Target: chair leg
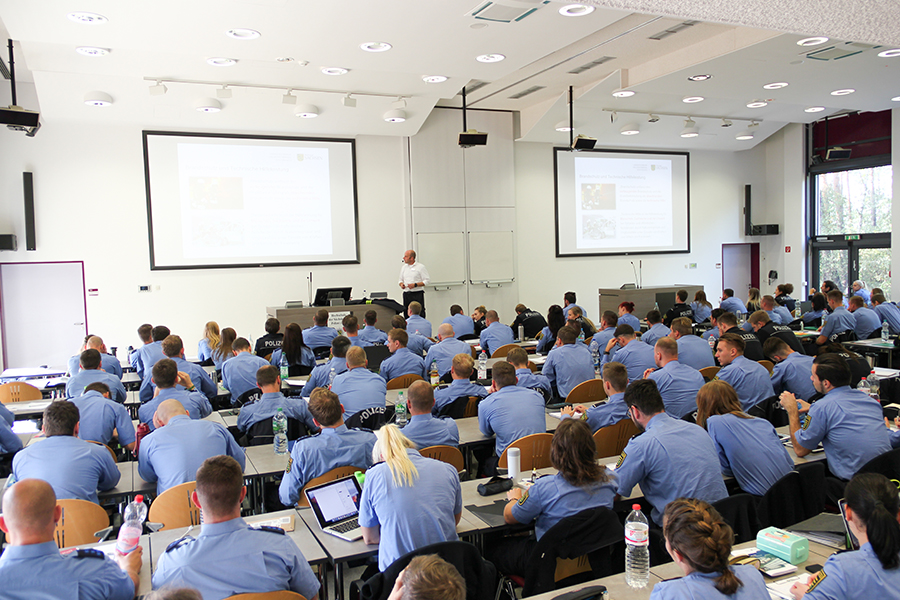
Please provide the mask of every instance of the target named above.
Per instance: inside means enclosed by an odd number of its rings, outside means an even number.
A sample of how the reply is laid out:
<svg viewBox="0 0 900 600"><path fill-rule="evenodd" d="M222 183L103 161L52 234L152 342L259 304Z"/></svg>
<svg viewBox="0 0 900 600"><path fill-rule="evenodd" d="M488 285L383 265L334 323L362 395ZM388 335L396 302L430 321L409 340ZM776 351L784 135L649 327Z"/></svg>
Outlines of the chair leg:
<svg viewBox="0 0 900 600"><path fill-rule="evenodd" d="M501 575L499 580L495 597L495 600L501 600L503 592L506 592L508 600L516 600L515 587L514 582L509 578L503 575Z"/></svg>

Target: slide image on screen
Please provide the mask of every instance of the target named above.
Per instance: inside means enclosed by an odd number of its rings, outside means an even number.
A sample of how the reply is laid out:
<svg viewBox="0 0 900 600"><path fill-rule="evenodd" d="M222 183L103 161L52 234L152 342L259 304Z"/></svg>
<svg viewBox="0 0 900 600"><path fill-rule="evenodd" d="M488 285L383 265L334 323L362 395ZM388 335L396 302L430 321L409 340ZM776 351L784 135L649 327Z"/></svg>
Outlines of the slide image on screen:
<svg viewBox="0 0 900 600"><path fill-rule="evenodd" d="M324 487L317 490L312 494L312 499L325 522L331 524L354 515L358 512L358 497L355 486L349 481L344 484Z"/></svg>

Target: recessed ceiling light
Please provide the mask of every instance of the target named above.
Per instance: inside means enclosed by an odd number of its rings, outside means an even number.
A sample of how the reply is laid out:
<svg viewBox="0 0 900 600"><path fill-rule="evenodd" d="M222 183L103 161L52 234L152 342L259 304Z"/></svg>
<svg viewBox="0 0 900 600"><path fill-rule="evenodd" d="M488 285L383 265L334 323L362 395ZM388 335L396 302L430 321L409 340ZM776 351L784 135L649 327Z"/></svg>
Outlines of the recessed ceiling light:
<svg viewBox="0 0 900 600"><path fill-rule="evenodd" d="M383 117L386 122L394 123L398 123L406 121L407 116L405 111L397 109L389 111L385 113Z"/></svg>
<svg viewBox="0 0 900 600"><path fill-rule="evenodd" d="M107 93L99 91L88 92L84 97L84 103L89 106L103 107L111 105L113 101L112 97Z"/></svg>
<svg viewBox="0 0 900 600"><path fill-rule="evenodd" d="M294 62L295 59L292 57L278 57L274 60L279 63L287 63Z"/></svg>
<svg viewBox="0 0 900 600"><path fill-rule="evenodd" d="M590 6L578 4L570 4L559 9L559 14L570 17L586 16L595 10L595 6Z"/></svg>
<svg viewBox="0 0 900 600"><path fill-rule="evenodd" d="M235 59L224 57L211 57L206 61L209 65L221 67L234 66L238 61Z"/></svg>
<svg viewBox="0 0 900 600"><path fill-rule="evenodd" d="M819 45L828 42L830 38L820 36L811 37L802 39L797 42L797 45L806 47L811 46Z"/></svg>
<svg viewBox="0 0 900 600"><path fill-rule="evenodd" d="M755 100L746 104L747 108L761 108L767 106L768 102L763 100Z"/></svg>
<svg viewBox="0 0 900 600"><path fill-rule="evenodd" d="M322 73L328 75L343 75L348 73L349 71L348 69L339 67L323 67L321 70Z"/></svg>
<svg viewBox="0 0 900 600"><path fill-rule="evenodd" d="M423 81L427 83L439 83L447 81L448 77L441 75L432 75L428 76L423 76Z"/></svg>
<svg viewBox="0 0 900 600"><path fill-rule="evenodd" d="M635 92L631 90L617 90L612 93L613 96L619 98L624 98L634 96Z"/></svg>
<svg viewBox="0 0 900 600"><path fill-rule="evenodd" d="M218 100L213 98L203 98L195 103L195 109L200 112L207 113L216 113L220 111L222 106Z"/></svg>
<svg viewBox="0 0 900 600"><path fill-rule="evenodd" d="M244 40L249 40L258 39L261 35L259 31L247 28L235 28L226 31L225 34L233 39Z"/></svg>
<svg viewBox="0 0 900 600"><path fill-rule="evenodd" d="M836 90L831 92L831 95L836 96L842 96L851 94L855 92L857 90L850 88L845 88L847 89L842 89Z"/></svg>
<svg viewBox="0 0 900 600"><path fill-rule="evenodd" d="M689 75L688 80L696 82L706 81L712 78L712 74L698 74L700 75L696 75L690 76Z"/></svg>
<svg viewBox="0 0 900 600"><path fill-rule="evenodd" d="M295 110L295 116L302 118L316 118L319 114L318 108L314 105L308 104L303 105L299 105Z"/></svg>
<svg viewBox="0 0 900 600"><path fill-rule="evenodd" d="M485 63L490 63L499 62L505 59L505 55L494 53L492 54L487 54L476 57L477 61Z"/></svg>
<svg viewBox="0 0 900 600"><path fill-rule="evenodd" d="M789 84L785 82L776 82L774 83L770 83L763 86L764 89L771 90L775 90L784 88L788 86Z"/></svg>
<svg viewBox="0 0 900 600"><path fill-rule="evenodd" d="M392 45L388 43L384 42L365 42L360 45L360 48L365 51L372 52L383 52L391 49Z"/></svg>
<svg viewBox="0 0 900 600"><path fill-rule="evenodd" d="M681 100L685 103L697 103L702 101L706 98L698 96L686 96Z"/></svg>
<svg viewBox="0 0 900 600"><path fill-rule="evenodd" d="M95 13L79 11L68 13L67 17L72 21L84 24L104 24L108 22L108 20L105 16Z"/></svg>
<svg viewBox="0 0 900 600"><path fill-rule="evenodd" d="M886 50L879 53L877 57L888 58L896 57L900 56L900 49L893 49L889 50Z"/></svg>
<svg viewBox="0 0 900 600"><path fill-rule="evenodd" d="M900 102L900 96L896 96L898 97L893 97L891 100L895 102Z"/></svg>
<svg viewBox="0 0 900 600"><path fill-rule="evenodd" d="M561 132L567 132L572 131L572 129L567 121L563 121L558 123L557 123L555 127L555 130Z"/></svg>
<svg viewBox="0 0 900 600"><path fill-rule="evenodd" d="M804 110L805 112L810 113L814 113L821 112L825 110L825 107L819 106L813 106L805 109Z"/></svg>
<svg viewBox="0 0 900 600"><path fill-rule="evenodd" d="M638 125L636 123L632 123L624 126L620 129L620 134L628 136L635 135L639 134L640 132Z"/></svg>
<svg viewBox="0 0 900 600"><path fill-rule="evenodd" d="M735 138L737 140L744 141L749 140L753 140L754 136L753 132L749 131L744 131L737 134Z"/></svg>
<svg viewBox="0 0 900 600"><path fill-rule="evenodd" d="M76 52L83 55L91 57L95 57L104 56L109 54L110 50L105 48L93 47L77 47Z"/></svg>

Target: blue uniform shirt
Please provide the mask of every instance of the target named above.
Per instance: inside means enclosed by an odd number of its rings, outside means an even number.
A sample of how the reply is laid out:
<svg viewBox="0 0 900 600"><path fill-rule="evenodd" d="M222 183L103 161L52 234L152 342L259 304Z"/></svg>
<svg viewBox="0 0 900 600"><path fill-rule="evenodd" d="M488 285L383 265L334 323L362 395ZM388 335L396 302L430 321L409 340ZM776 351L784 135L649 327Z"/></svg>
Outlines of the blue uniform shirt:
<svg viewBox="0 0 900 600"><path fill-rule="evenodd" d="M532 434L547 432L543 397L537 392L515 386L506 386L490 395L478 405L478 418L480 430L486 437L496 433L495 450L497 457L515 440Z"/></svg>
<svg viewBox="0 0 900 600"><path fill-rule="evenodd" d="M654 347L658 339L668 336L670 332L670 328L661 323L656 323L645 332L641 336L640 340L650 346Z"/></svg>
<svg viewBox="0 0 900 600"><path fill-rule="evenodd" d="M662 513L668 503L680 497L696 498L712 503L728 496L712 441L708 434L699 426L680 420L673 419L663 412L651 417L644 433L631 439L620 457L616 470L618 481L618 493L624 497L629 496L634 486L640 484L645 497L653 507L652 518L658 524L662 524Z"/></svg>
<svg viewBox="0 0 900 600"><path fill-rule="evenodd" d="M564 344L555 348L548 354L542 369L542 373L551 383L555 383L560 397L566 397L578 384L594 379L595 375L591 353L585 344Z"/></svg>
<svg viewBox="0 0 900 600"><path fill-rule="evenodd" d="M810 323L816 319L820 319L827 314L827 310L810 310L802 315L801 318L804 324Z"/></svg>
<svg viewBox="0 0 900 600"><path fill-rule="evenodd" d="M79 408L79 430L78 437L83 440L90 440L109 445L114 430L118 430L118 440L124 446L135 442L135 429L130 414L124 406L105 398L99 391L90 391L82 395L69 400Z"/></svg>
<svg viewBox="0 0 900 600"><path fill-rule="evenodd" d="M370 431L355 429L348 429L344 424L334 428L324 427L319 434L297 440L292 448L287 468L279 488L279 496L282 503L289 506L293 505L299 500L302 488L308 481L340 466L354 466L366 470L372 463L372 452L376 439L375 435Z"/></svg>
<svg viewBox="0 0 900 600"><path fill-rule="evenodd" d="M382 362L380 366L380 375L385 381L389 381L393 378L408 374L415 374L427 380L425 361L421 355L417 355L405 347L400 347L389 357Z"/></svg>
<svg viewBox="0 0 900 600"><path fill-rule="evenodd" d="M454 337L457 338L464 335L474 335L475 330L472 318L460 312L459 314L448 317L443 320L442 323L448 323L452 325L454 330ZM406 327L409 329L409 322Z"/></svg>
<svg viewBox="0 0 900 600"><path fill-rule="evenodd" d="M493 322L480 333L480 345L486 351L489 356L500 347L507 344L511 344L515 342L513 331L509 326L499 322Z"/></svg>
<svg viewBox="0 0 900 600"><path fill-rule="evenodd" d="M721 301L720 308L728 312L739 314L748 313L747 308L741 300L735 297L730 297Z"/></svg>
<svg viewBox="0 0 900 600"><path fill-rule="evenodd" d="M160 404L166 399L177 399L188 412L190 418L195 420L202 419L211 414L212 407L207 398L201 393L196 391L192 392L176 388L161 389L157 396L150 401L140 406L139 411L139 419L141 423L146 423L152 432L155 428L153 417Z"/></svg>
<svg viewBox="0 0 900 600"><path fill-rule="evenodd" d="M750 360L740 354L729 364L719 370L716 379L728 382L735 390L745 412L757 404L770 397L775 395L771 379L767 369L757 362Z"/></svg>
<svg viewBox="0 0 900 600"><path fill-rule="evenodd" d="M614 425L627 417L628 408L624 401L624 392L620 392L609 396L606 403L596 405L589 408L586 413L586 419L587 423L594 433L600 429L607 426Z"/></svg>
<svg viewBox="0 0 900 600"><path fill-rule="evenodd" d="M171 358L175 362L177 370L188 374L193 385L197 388L210 400L214 399L218 393L218 388L204 369L195 363L191 363L179 357ZM152 379L152 369L146 373L141 385L139 392L139 397L142 403L148 402L152 399L156 386ZM185 389L181 386L175 386L179 389Z"/></svg>
<svg viewBox="0 0 900 600"><path fill-rule="evenodd" d="M875 307L874 309L882 322L886 321L888 322L891 335L895 335L900 334L900 308L894 304L886 302Z"/></svg>
<svg viewBox="0 0 900 600"><path fill-rule="evenodd" d="M424 356L434 344L429 337L413 333L409 335L409 340L406 347L412 352L418 356Z"/></svg>
<svg viewBox="0 0 900 600"><path fill-rule="evenodd" d="M119 481L121 474L107 448L81 440L73 436L57 435L47 438L24 449L16 454L13 460L12 476L16 482L29 478L41 479L49 483L55 492L57 499L78 499L98 502L97 490L103 491L113 488Z"/></svg>
<svg viewBox="0 0 900 600"><path fill-rule="evenodd" d="M289 366L306 366L312 368L316 367L316 362L315 355L310 347L304 345L301 349L300 359L300 363L289 363ZM279 348L273 351L268 363L279 368L283 353L282 349Z"/></svg>
<svg viewBox="0 0 900 600"><path fill-rule="evenodd" d="M811 379L811 370L814 358L794 351L784 360L776 364L770 380L775 394L779 395L784 391L788 391L794 394L797 398L807 401L817 393Z"/></svg>
<svg viewBox="0 0 900 600"><path fill-rule="evenodd" d="M189 539L163 553L153 575L153 588L158 589L164 586L180 587L184 586L198 589L205 600L220 600L237 594L281 590L291 590L311 599L319 593L319 583L305 558L291 538L281 533L249 527L241 517L231 520L213 524L204 524L196 539Z"/></svg>
<svg viewBox="0 0 900 600"><path fill-rule="evenodd" d="M360 503L359 524L364 527L380 527L380 541L378 551L379 568L382 572L398 558L418 548L440 542L458 540L455 518L462 510L461 490L457 473L449 464L423 457L415 450L407 449L408 456L419 473L411 485L399 486L394 483L391 472L386 463L380 463L367 471Z"/></svg>
<svg viewBox="0 0 900 600"><path fill-rule="evenodd" d="M311 348L330 347L333 339L339 335L338 331L332 327L315 325L302 331L304 344Z"/></svg>
<svg viewBox="0 0 900 600"><path fill-rule="evenodd" d="M210 346L208 341L205 337L198 342L198 360L202 362L213 359L213 350Z"/></svg>
<svg viewBox="0 0 900 600"><path fill-rule="evenodd" d="M786 449L779 439L772 424L763 419L755 418L745 419L732 414L710 416L707 421L707 430L715 445L723 473L728 476L734 476L743 490L748 493L757 496L763 496L774 483L793 469L793 462Z"/></svg>
<svg viewBox="0 0 900 600"><path fill-rule="evenodd" d="M830 556L823 567L824 576L817 577L818 582L811 586L803 597L808 600L861 599L900 600L900 569L885 570L870 543L866 542L858 551L844 552Z"/></svg>
<svg viewBox="0 0 900 600"><path fill-rule="evenodd" d="M403 434L412 441L419 449L431 446L446 445L458 447L459 443L459 435L458 428L454 420L450 418L436 419L430 413L419 415L411 415L408 424L402 428Z"/></svg>
<svg viewBox="0 0 900 600"><path fill-rule="evenodd" d="M482 385L474 383L467 379L453 379L448 387L436 389L434 392L435 404L435 412L440 408L449 403L463 396L467 397L472 396L483 398L487 396L487 392Z"/></svg>
<svg viewBox="0 0 900 600"><path fill-rule="evenodd" d="M212 358L214 365L216 371L221 371L225 363L230 360L234 358L233 352L226 355L222 354L218 349L212 349Z"/></svg>
<svg viewBox="0 0 900 600"><path fill-rule="evenodd" d="M110 388L111 399L121 404L127 399L127 393L120 379L115 375L99 370L83 370L66 381L66 397L71 398L82 395L85 387L91 383L100 382L105 384Z"/></svg>
<svg viewBox="0 0 900 600"><path fill-rule="evenodd" d="M799 444L812 451L821 442L824 448L830 471L839 478L848 480L868 461L890 450L889 431L884 425L881 405L863 392L844 386L832 390L809 408L804 426L794 434Z"/></svg>
<svg viewBox="0 0 900 600"><path fill-rule="evenodd" d="M245 351L239 353L223 365L222 370L223 386L230 391L233 398L238 398L244 393L257 387L256 378L257 370L270 364L262 358Z"/></svg>
<svg viewBox="0 0 900 600"><path fill-rule="evenodd" d="M587 509L601 507L612 508L617 486L615 474L603 468L608 477L608 481L592 483L584 486L576 486L568 482L560 473L541 477L524 493L521 499L512 505L511 514L517 522L525 524L535 520L535 532L538 540L551 528L561 520Z"/></svg>
<svg viewBox="0 0 900 600"><path fill-rule="evenodd" d="M453 338L447 338L434 345L428 350L425 363L429 369L432 361L436 361L438 367L439 373L442 377L451 370L453 357L457 354L466 353L471 355L472 349L470 345L463 341Z"/></svg>
<svg viewBox="0 0 900 600"><path fill-rule="evenodd" d="M381 344L386 344L388 340L387 333L376 327L367 325L358 332L358 337L362 340L368 343L368 345Z"/></svg>
<svg viewBox="0 0 900 600"><path fill-rule="evenodd" d="M602 358L602 364L614 361L622 363L627 369L629 382L643 378L644 371L649 368L656 368L653 348L643 343L636 339L632 339L625 347L619 347L613 359L611 354L605 354Z"/></svg>
<svg viewBox="0 0 900 600"><path fill-rule="evenodd" d="M679 419L697 410L697 403L696 398L700 388L704 385L705 381L699 371L687 365L682 364L677 360L675 360L649 374L647 378L656 382L659 391L663 399L666 411L670 415Z"/></svg>
<svg viewBox="0 0 900 600"><path fill-rule="evenodd" d="M853 313L851 313L844 307L840 306L830 314L822 317L825 321L820 334L830 340L832 335L836 335L849 330L855 331L856 327L856 319Z"/></svg>
<svg viewBox="0 0 900 600"><path fill-rule="evenodd" d="M138 355L137 365L136 369L140 378L144 379L158 360L160 360L166 357L162 351L161 345L162 341L156 341L149 344L146 344L135 351Z"/></svg>
<svg viewBox="0 0 900 600"><path fill-rule="evenodd" d="M351 416L364 409L386 406L386 383L383 378L363 367L358 367L336 376L331 391L337 394L345 411L345 416Z"/></svg>
<svg viewBox="0 0 900 600"><path fill-rule="evenodd" d="M526 367L516 370L517 382L517 386L532 389L542 389L549 393L553 392L550 381L544 374L532 373L530 369Z"/></svg>
<svg viewBox="0 0 900 600"><path fill-rule="evenodd" d="M3 583L1 595L6 600L64 599L69 600L132 600L135 594L134 583L118 564L101 553L86 556L73 553L62 557L55 541L21 546L7 546L0 558L0 579Z"/></svg>
<svg viewBox="0 0 900 600"><path fill-rule="evenodd" d="M238 417L237 426L240 431L245 432L258 422L272 419L281 407L285 417L295 419L304 423L311 432L319 431L308 409L307 401L301 399L287 398L280 393L264 393L257 402L242 407Z"/></svg>
<svg viewBox="0 0 900 600"><path fill-rule="evenodd" d="M360 335L352 336L346 333L346 337L350 340L352 346L363 348L374 345L373 343L359 336Z"/></svg>
<svg viewBox="0 0 900 600"><path fill-rule="evenodd" d="M14 414L2 404L0 404L0 419L4 420L8 425L13 426L15 419Z"/></svg>
<svg viewBox="0 0 900 600"><path fill-rule="evenodd" d="M348 370L345 358L336 357L332 357L329 361L314 368L302 392L303 397L309 397L311 393L315 388L322 387L328 387L330 374L332 367L335 371L336 376Z"/></svg>
<svg viewBox="0 0 900 600"><path fill-rule="evenodd" d="M694 301L689 304L693 312L693 323L701 323L710 320L712 308L697 301Z"/></svg>
<svg viewBox="0 0 900 600"><path fill-rule="evenodd" d="M123 376L123 370L119 359L111 355L101 353L101 369L106 372L115 375L121 380ZM69 358L67 371L70 376L74 376L81 370L80 363L80 354Z"/></svg>
<svg viewBox="0 0 900 600"><path fill-rule="evenodd" d="M867 339L872 332L878 330L880 332L882 321L876 311L870 308L862 307L857 309L852 313L856 321L855 331L859 339Z"/></svg>
<svg viewBox="0 0 900 600"><path fill-rule="evenodd" d="M17 452L23 448L23 444L20 438L12 430L12 426L14 422L14 415L0 403L0 454L7 454Z"/></svg>
<svg viewBox="0 0 900 600"><path fill-rule="evenodd" d="M430 322L418 315L410 315L406 321L406 329L408 333L413 334L417 332L421 335L427 338L432 338L432 326Z"/></svg>
<svg viewBox="0 0 900 600"><path fill-rule="evenodd" d="M166 425L143 438L139 450L139 459L138 464L140 477L149 482L157 481L157 495L176 485L196 480L196 472L207 458L220 455L227 455L233 457L244 469L245 463L244 450L238 445L233 436L224 426L208 421L191 419L185 415L178 415L171 418Z"/></svg>
<svg viewBox="0 0 900 600"><path fill-rule="evenodd" d="M683 364L690 366L698 370L707 367L715 366L715 361L712 349L707 341L695 335L687 335L681 337L677 340L678 352L678 361Z"/></svg>
<svg viewBox="0 0 900 600"><path fill-rule="evenodd" d="M848 295L848 299L854 295L860 296L864 302L867 306L871 304L871 295L870 291L864 288L862 288L854 293L851 289Z"/></svg>
<svg viewBox="0 0 900 600"><path fill-rule="evenodd" d="M555 344L555 339L552 335L550 328L546 326L540 332L541 337L538 341L535 352L539 354L548 352L553 348L553 344Z"/></svg>
<svg viewBox="0 0 900 600"><path fill-rule="evenodd" d="M787 325L791 323L794 319L794 318L790 311L786 307L776 304L776 305L772 312L776 314L780 317L781 323L779 324Z"/></svg>
<svg viewBox="0 0 900 600"><path fill-rule="evenodd" d="M637 334L641 331L641 326L640 321L637 317L630 313L626 313L623 315L618 317L618 325L626 324L631 326Z"/></svg>
<svg viewBox="0 0 900 600"><path fill-rule="evenodd" d="M653 588L650 596L650 600L726 600L725 596L715 588L717 573L703 573L699 571L694 571L688 575L680 578L665 580L656 584ZM735 565L728 568L734 572L743 584L733 595L727 596L727 600L759 600L769 598L770 595L762 575L754 565Z"/></svg>

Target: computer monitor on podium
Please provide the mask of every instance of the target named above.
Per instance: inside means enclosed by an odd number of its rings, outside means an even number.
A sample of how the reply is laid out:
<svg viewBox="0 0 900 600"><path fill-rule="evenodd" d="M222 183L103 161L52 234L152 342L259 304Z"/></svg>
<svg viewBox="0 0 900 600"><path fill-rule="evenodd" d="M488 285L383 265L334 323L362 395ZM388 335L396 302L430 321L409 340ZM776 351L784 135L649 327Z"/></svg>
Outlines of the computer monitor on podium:
<svg viewBox="0 0 900 600"><path fill-rule="evenodd" d="M319 307L344 304L348 303L350 299L351 287L336 287L334 288L317 288L313 305Z"/></svg>

